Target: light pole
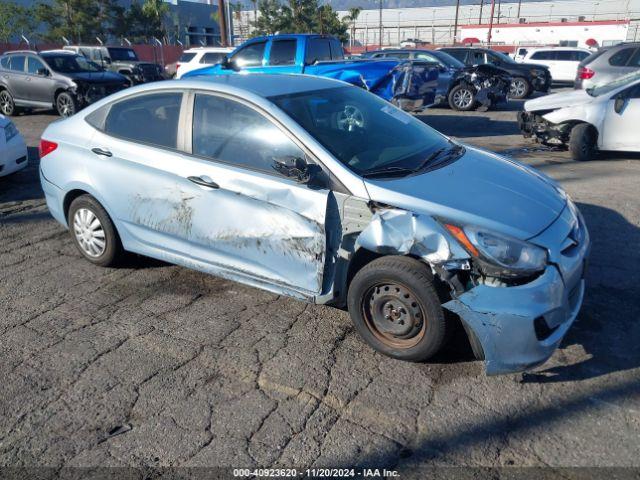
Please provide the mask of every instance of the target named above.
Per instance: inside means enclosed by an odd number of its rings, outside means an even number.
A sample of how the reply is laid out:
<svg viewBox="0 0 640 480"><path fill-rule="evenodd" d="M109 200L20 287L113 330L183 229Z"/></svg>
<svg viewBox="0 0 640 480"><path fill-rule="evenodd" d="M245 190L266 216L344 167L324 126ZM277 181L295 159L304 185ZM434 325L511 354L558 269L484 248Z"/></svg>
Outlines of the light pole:
<svg viewBox="0 0 640 480"><path fill-rule="evenodd" d="M382 0L379 0L379 32L378 37L380 46L378 47L382 48L383 40L383 31L382 14L383 10L382 9Z"/></svg>
<svg viewBox="0 0 640 480"><path fill-rule="evenodd" d="M490 20L487 38L487 43L489 47L491 44L491 37L493 25L494 12L495 6L495 0L491 0L491 9Z"/></svg>
<svg viewBox="0 0 640 480"><path fill-rule="evenodd" d="M482 24L482 16L483 6L484 0L480 0L480 2L479 17L478 24Z"/></svg>
<svg viewBox="0 0 640 480"><path fill-rule="evenodd" d="M457 33L458 25L458 20L459 10L460 0L456 0L456 6L455 15L454 28L452 41L452 45L455 45Z"/></svg>

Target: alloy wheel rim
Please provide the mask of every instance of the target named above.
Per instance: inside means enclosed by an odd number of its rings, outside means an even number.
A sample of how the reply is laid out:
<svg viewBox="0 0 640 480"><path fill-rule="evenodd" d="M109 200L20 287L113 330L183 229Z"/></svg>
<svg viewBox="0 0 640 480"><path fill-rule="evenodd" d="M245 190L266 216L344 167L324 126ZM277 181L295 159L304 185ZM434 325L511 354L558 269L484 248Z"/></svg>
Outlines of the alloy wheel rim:
<svg viewBox="0 0 640 480"><path fill-rule="evenodd" d="M106 239L104 229L96 215L90 210L85 208L81 208L74 213L73 226L75 236L78 243L83 252L89 256L95 258L99 257L106 251Z"/></svg>
<svg viewBox="0 0 640 480"><path fill-rule="evenodd" d="M60 96L58 99L58 108L61 115L65 117L70 116L72 111L72 108L70 99L65 96Z"/></svg>
<svg viewBox="0 0 640 480"><path fill-rule="evenodd" d="M0 92L0 109L4 115L10 115L13 111L11 99L7 93L6 92L2 92L1 94Z"/></svg>
<svg viewBox="0 0 640 480"><path fill-rule="evenodd" d="M461 108L467 108L472 101L473 95L469 90L465 89L460 89L455 92L453 100L456 107Z"/></svg>
<svg viewBox="0 0 640 480"><path fill-rule="evenodd" d="M426 319L423 308L411 290L398 283L391 282L375 285L368 290L363 298L362 307L363 317L368 328L374 336L388 347L400 349L410 349L419 343L425 335L426 327Z"/></svg>
<svg viewBox="0 0 640 480"><path fill-rule="evenodd" d="M523 96L526 90L526 86L522 80L518 80L511 83L511 92L512 96L516 97L520 97Z"/></svg>
<svg viewBox="0 0 640 480"><path fill-rule="evenodd" d="M356 128L364 128L364 117L361 111L356 107L352 105L346 105L342 112L339 112L337 122L339 130L352 131Z"/></svg>

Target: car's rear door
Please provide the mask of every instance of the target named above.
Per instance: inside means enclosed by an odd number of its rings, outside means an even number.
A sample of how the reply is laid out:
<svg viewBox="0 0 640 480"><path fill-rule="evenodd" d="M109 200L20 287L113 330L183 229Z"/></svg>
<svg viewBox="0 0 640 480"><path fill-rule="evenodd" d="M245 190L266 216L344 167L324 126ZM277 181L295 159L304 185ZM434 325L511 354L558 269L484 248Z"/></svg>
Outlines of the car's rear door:
<svg viewBox="0 0 640 480"><path fill-rule="evenodd" d="M13 96L15 100L27 100L28 85L27 76L25 70L26 55L10 55L8 70L3 72L3 77L10 92Z"/></svg>
<svg viewBox="0 0 640 480"><path fill-rule="evenodd" d="M640 137L637 132L640 124L640 83L637 84L616 95L611 97L606 104L605 118L603 123L601 149L606 150L612 150L633 151L640 152ZM623 102L620 109L616 112L616 97L620 97Z"/></svg>
<svg viewBox="0 0 640 480"><path fill-rule="evenodd" d="M282 39L275 39L269 42L267 54L266 63L269 67L269 73L299 73L300 70L299 65L303 65L304 57L302 49L298 49L298 40L295 38L284 38Z"/></svg>

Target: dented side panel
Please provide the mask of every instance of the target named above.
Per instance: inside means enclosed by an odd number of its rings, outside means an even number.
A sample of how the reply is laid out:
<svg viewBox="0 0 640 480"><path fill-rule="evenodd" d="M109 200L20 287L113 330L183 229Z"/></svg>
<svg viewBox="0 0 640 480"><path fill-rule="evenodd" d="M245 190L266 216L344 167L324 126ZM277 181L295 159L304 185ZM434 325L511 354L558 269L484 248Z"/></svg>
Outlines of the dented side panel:
<svg viewBox="0 0 640 480"><path fill-rule="evenodd" d="M310 300L322 290L326 250L325 222L329 192L325 190L315 190L281 177L253 172L158 149L153 158L149 158L149 148L109 139L113 157L91 169L92 178L110 206L126 249L157 257L159 252L166 252L173 262L207 271L214 269L225 277L249 283L271 284L276 289L280 286L294 296ZM207 177L220 186L217 190L197 185L188 180L189 176ZM115 165L122 176L116 179L111 172Z"/></svg>

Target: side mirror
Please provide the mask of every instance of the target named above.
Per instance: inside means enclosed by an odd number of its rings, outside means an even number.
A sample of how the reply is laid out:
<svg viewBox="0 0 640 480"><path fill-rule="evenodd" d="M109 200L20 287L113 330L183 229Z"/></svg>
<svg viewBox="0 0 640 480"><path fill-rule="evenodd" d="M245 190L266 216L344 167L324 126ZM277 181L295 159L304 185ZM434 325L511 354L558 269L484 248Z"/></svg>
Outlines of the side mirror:
<svg viewBox="0 0 640 480"><path fill-rule="evenodd" d="M50 75L49 70L43 67L36 70L37 75L41 76L45 76L45 77Z"/></svg>
<svg viewBox="0 0 640 480"><path fill-rule="evenodd" d="M102 59L105 64L110 65L112 62L111 58L107 57L105 57Z"/></svg>
<svg viewBox="0 0 640 480"><path fill-rule="evenodd" d="M614 106L614 111L619 114L622 114L623 111L627 102L627 98L622 94L620 94L615 97Z"/></svg>
<svg viewBox="0 0 640 480"><path fill-rule="evenodd" d="M273 168L282 175L295 180L300 183L307 183L311 178L313 170L306 160L302 158L293 156L284 156L280 157L274 157Z"/></svg>
<svg viewBox="0 0 640 480"><path fill-rule="evenodd" d="M225 56L220 63L221 67L224 69L238 70L237 66L233 60L232 60L227 56Z"/></svg>

